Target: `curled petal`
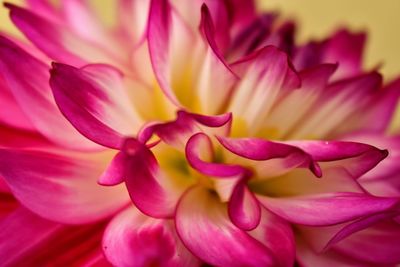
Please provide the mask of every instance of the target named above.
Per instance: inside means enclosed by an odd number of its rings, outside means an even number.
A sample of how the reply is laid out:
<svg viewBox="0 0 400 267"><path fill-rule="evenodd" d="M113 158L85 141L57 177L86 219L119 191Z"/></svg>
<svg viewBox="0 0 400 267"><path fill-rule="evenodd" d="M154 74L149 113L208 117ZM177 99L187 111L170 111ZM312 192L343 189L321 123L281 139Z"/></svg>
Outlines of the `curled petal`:
<svg viewBox="0 0 400 267"><path fill-rule="evenodd" d="M89 65L81 69L76 68L65 64L53 63L53 68L51 74L50 84L57 103L60 109L66 117L80 132L93 141L105 146L118 149L122 144L124 136L134 134L138 127L139 121L131 107L123 87L121 74L113 68L106 65Z"/></svg>
<svg viewBox="0 0 400 267"><path fill-rule="evenodd" d="M95 161L90 161L79 157L75 158L52 153L33 151L26 151L0 149L0 174L6 181L15 197L28 208L43 217L52 220L71 224L92 222L104 218L113 214L126 204L129 199L121 187L105 188L97 185L96 180L101 172L98 166L99 162Z"/></svg>
<svg viewBox="0 0 400 267"><path fill-rule="evenodd" d="M226 212L226 206L219 202L218 198L208 191L200 187L195 187L187 191L177 206L175 223L178 234L185 245L191 252L202 260L210 264L218 266L276 266L276 260L271 250L246 232L238 228L231 223Z"/></svg>
<svg viewBox="0 0 400 267"><path fill-rule="evenodd" d="M230 128L232 119L232 115L229 113L213 116L209 116L181 111L178 111L176 120L164 123L153 123L148 125L141 130L138 135L138 139L142 142L147 142L153 134L156 134L161 140L170 145L183 151L189 138L194 134L198 132L206 132L210 134L213 133L223 135L228 135Z"/></svg>
<svg viewBox="0 0 400 267"><path fill-rule="evenodd" d="M228 213L231 220L235 225L241 229L248 231L252 230L258 226L260 222L261 218L261 208L259 203L255 196L247 187L246 180L242 178L236 185L232 193L228 206Z"/></svg>
<svg viewBox="0 0 400 267"><path fill-rule="evenodd" d="M331 193L316 195L286 198L272 198L261 196L256 196L266 208L285 219L293 223L307 225L318 226L331 225L353 220L376 213L383 212L392 208L398 204L397 198L388 198L376 197L360 193L348 193Z"/></svg>
<svg viewBox="0 0 400 267"><path fill-rule="evenodd" d="M299 148L296 147L289 144L274 142L261 139L251 138L232 138L218 137L219 142L229 151L239 156L256 162L255 164L260 166L261 168L263 164L268 164L268 161L274 159L278 159L282 161L279 165L274 162L273 166L269 166L269 172L273 173L274 171L279 172L286 171L295 167L307 167L319 178L322 174L319 165L313 160L311 156ZM280 168L275 171L273 168Z"/></svg>
<svg viewBox="0 0 400 267"><path fill-rule="evenodd" d="M107 258L113 265L122 267L126 266L133 267L149 266L157 264L161 266L166 266L170 267L177 266L186 266L188 267L200 265L199 261L183 246L177 237L172 224L168 221L149 218L142 214L134 208L130 207L114 218L107 227L103 239L103 250Z"/></svg>
<svg viewBox="0 0 400 267"><path fill-rule="evenodd" d="M202 133L197 133L191 137L187 143L186 148L186 156L189 163L193 168L206 175L217 177L226 177L230 178L236 176L245 176L248 172L246 169L238 165L231 165L227 164L215 163L211 162L214 155L212 144L210 138L206 135ZM202 157L206 157L206 159L202 159Z"/></svg>

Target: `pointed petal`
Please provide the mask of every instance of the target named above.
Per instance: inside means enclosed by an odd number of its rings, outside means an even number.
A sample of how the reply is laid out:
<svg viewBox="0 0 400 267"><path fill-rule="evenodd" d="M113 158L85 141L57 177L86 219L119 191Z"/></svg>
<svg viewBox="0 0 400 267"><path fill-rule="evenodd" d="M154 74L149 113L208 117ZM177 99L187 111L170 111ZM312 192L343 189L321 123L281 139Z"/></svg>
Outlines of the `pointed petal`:
<svg viewBox="0 0 400 267"><path fill-rule="evenodd" d="M107 258L113 265L122 267L126 266L135 267L148 266L154 264L171 267L176 266L199 266L200 262L183 246L177 237L171 222L164 220L160 220L147 217L134 208L130 207L114 218L107 227L103 239L103 249Z"/></svg>
<svg viewBox="0 0 400 267"><path fill-rule="evenodd" d="M234 226L230 221L227 214L225 205L219 202L218 198L207 190L200 187L194 187L183 196L177 208L175 221L178 234L185 245L191 252L202 260L212 265L223 266L276 266L274 256L268 248L259 241L253 238L246 232Z"/></svg>
<svg viewBox="0 0 400 267"><path fill-rule="evenodd" d="M381 150L373 146L366 144L353 142L335 141L288 141L287 144L293 145L303 150L307 153L311 155L314 160L320 162L327 162L327 164L322 165L323 168L336 167L345 169L349 174L356 178L359 177L372 169L381 161L388 156L388 150Z"/></svg>
<svg viewBox="0 0 400 267"><path fill-rule="evenodd" d="M344 193L331 193L299 197L285 198L272 198L261 196L257 196L260 202L268 209L283 218L293 223L316 226L331 225L353 220L365 216L385 211L393 207L398 204L398 200L394 198L387 198L375 197L360 193L342 192Z"/></svg>
<svg viewBox="0 0 400 267"><path fill-rule="evenodd" d="M268 174L271 176L279 175L297 167L308 167L317 177L321 177L321 171L317 163L313 160L311 156L299 148L292 145L254 138L232 138L218 137L219 142L230 152L242 158L242 161L255 167L258 174L264 176L265 176L262 171L268 169Z"/></svg>
<svg viewBox="0 0 400 267"><path fill-rule="evenodd" d="M19 201L31 210L44 217L52 220L71 224L92 222L104 218L113 214L126 204L129 199L121 187L105 188L97 184L96 181L101 172L99 168L101 162L84 159L77 155L75 157L43 152L0 149L0 174L6 181L14 195Z"/></svg>
<svg viewBox="0 0 400 267"><path fill-rule="evenodd" d="M51 72L50 84L56 101L60 109L69 121L83 134L91 140L105 146L118 149L122 144L124 136L128 136L134 134L138 129L139 125L139 121L131 107L123 86L121 74L113 68L106 65L89 65L81 69L76 68L68 65L58 63L54 63Z"/></svg>
<svg viewBox="0 0 400 267"><path fill-rule="evenodd" d="M47 66L43 63L34 58L4 37L0 37L0 68L1 74L7 83L16 101L19 105L26 116L27 116L38 131L51 140L63 146L67 146L77 149L92 149L97 148L99 146L88 140L78 133L62 115L55 103L48 83L49 75Z"/></svg>

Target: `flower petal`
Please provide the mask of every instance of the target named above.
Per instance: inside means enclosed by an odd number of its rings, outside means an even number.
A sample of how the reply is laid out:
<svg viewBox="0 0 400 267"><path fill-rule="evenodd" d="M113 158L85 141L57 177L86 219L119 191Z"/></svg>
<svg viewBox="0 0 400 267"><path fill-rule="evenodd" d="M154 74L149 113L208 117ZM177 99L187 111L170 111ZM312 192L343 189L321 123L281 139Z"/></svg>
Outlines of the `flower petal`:
<svg viewBox="0 0 400 267"><path fill-rule="evenodd" d="M97 185L96 181L101 172L98 161L90 161L82 158L78 155L73 158L69 156L65 156L53 153L0 149L0 174L6 181L14 195L18 200L31 210L47 219L71 224L92 222L109 216L117 211L126 204L129 199L122 188L118 187L110 188L105 188Z"/></svg>
<svg viewBox="0 0 400 267"><path fill-rule="evenodd" d="M148 266L156 264L163 266L189 266L199 266L200 262L183 246L177 237L172 224L166 220L160 220L147 217L139 212L135 208L130 207L114 218L107 227L103 239L103 249L107 258L113 265L122 267L126 266L135 267Z"/></svg>
<svg viewBox="0 0 400 267"><path fill-rule="evenodd" d="M233 165L211 162L214 156L214 152L212 146L210 138L206 135L202 133L197 133L191 137L187 143L185 153L188 161L190 165L201 173L215 177L219 177L221 178L225 177L230 178L239 176L242 177L247 175L248 171L240 165ZM207 159L202 159L204 157Z"/></svg>
<svg viewBox="0 0 400 267"><path fill-rule="evenodd" d="M360 193L340 192L342 193L331 193L316 195L287 198L271 198L263 196L256 196L259 200L266 208L289 221L293 223L307 225L318 226L331 225L353 220L365 216L385 211L393 207L398 204L398 200L394 198L387 198L375 197Z"/></svg>
<svg viewBox="0 0 400 267"><path fill-rule="evenodd" d="M252 230L258 226L260 222L261 216L261 209L260 205L258 201L252 192L247 188L246 179L241 179L236 185L232 193L228 206L228 213L231 220L236 226L243 230L247 231Z"/></svg>
<svg viewBox="0 0 400 267"><path fill-rule="evenodd" d="M228 110L232 111L234 118L239 118L243 119L247 127L243 132L252 135L257 134L263 122L267 117L274 103L278 100L278 96L285 91L283 89L294 86L293 80L297 80L297 86L300 82L299 79L289 63L287 54L272 46L267 46L231 65L232 69L242 78L235 88L233 94ZM233 132L237 136L242 134ZM235 130L235 121L233 129Z"/></svg>
<svg viewBox="0 0 400 267"><path fill-rule="evenodd" d="M58 63L53 63L53 68L51 74L50 84L57 103L60 109L69 121L83 134L91 140L105 146L118 149L122 144L124 136L128 136L134 134L138 129L140 122L131 107L123 86L121 74L113 68L106 65L89 65L81 69Z"/></svg>
<svg viewBox="0 0 400 267"><path fill-rule="evenodd" d="M314 160L320 162L328 162L330 163L322 166L323 168L334 167L344 168L349 174L356 178L359 177L372 169L381 161L388 156L388 150L382 150L367 144L353 142L335 141L288 141L287 144L293 145L303 150L307 153L311 155Z"/></svg>
<svg viewBox="0 0 400 267"><path fill-rule="evenodd" d="M254 165L258 175L265 175L263 171L264 170L268 169L268 175L273 176L279 175L297 167L308 167L318 178L322 175L318 164L313 160L311 156L299 148L296 147L289 144L280 143L256 138L232 138L218 137L219 142L230 152L243 158L247 164Z"/></svg>
<svg viewBox="0 0 400 267"><path fill-rule="evenodd" d="M138 209L149 216L157 218L168 218L173 216L176 204L183 192L190 186L191 180L179 181L179 177L171 177L161 169L156 158L152 152L143 144L134 139L126 139L123 151L125 155L124 163L125 167L125 182L132 200Z"/></svg>
<svg viewBox="0 0 400 267"><path fill-rule="evenodd" d="M16 101L26 116L27 116L38 131L51 140L63 146L66 146L81 150L98 148L99 146L88 140L78 133L62 115L58 109L55 103L48 83L49 75L47 66L43 63L34 58L4 37L0 37L0 68L1 74L7 83Z"/></svg>
<svg viewBox="0 0 400 267"><path fill-rule="evenodd" d="M177 208L175 221L178 234L184 244L191 252L202 260L212 265L223 266L276 266L275 258L271 251L259 241L253 238L247 233L234 226L230 221L226 212L226 206L219 202L218 198L208 191L200 187L194 187L187 192L182 198Z"/></svg>
<svg viewBox="0 0 400 267"><path fill-rule="evenodd" d="M192 48L191 41L191 32L175 13L171 7L168 0L152 0L150 8L148 31L148 42L151 61L155 75L161 88L169 99L178 106L182 106L181 105L173 88L177 89L173 84L173 78L179 75L174 75L174 72L180 73L179 77L180 81L183 74L188 72L184 72L184 67L187 67L187 62L191 57L189 55L185 58L185 54L189 53L188 48Z"/></svg>

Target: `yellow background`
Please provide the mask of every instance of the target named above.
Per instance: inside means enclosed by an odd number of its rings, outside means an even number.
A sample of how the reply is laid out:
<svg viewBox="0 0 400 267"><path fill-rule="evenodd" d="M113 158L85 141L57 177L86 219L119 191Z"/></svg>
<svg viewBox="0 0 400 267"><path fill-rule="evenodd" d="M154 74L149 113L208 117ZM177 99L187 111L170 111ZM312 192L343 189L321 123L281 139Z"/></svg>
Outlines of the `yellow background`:
<svg viewBox="0 0 400 267"><path fill-rule="evenodd" d="M369 34L365 67L372 67L379 63L383 63L382 72L389 77L393 77L400 72L400 0L294 0L263 0L258 2L259 8L273 10L279 10L284 17L291 18L295 18L299 25L299 32L298 41L303 42L310 38L321 38L332 32L336 28L341 25L349 26L353 29L364 29L368 30ZM6 9L1 6L0 17L0 29L11 28L8 18ZM106 10L110 10L113 0L94 0L97 6L102 6L101 9ZM21 2L17 0L11 1L12 2Z"/></svg>

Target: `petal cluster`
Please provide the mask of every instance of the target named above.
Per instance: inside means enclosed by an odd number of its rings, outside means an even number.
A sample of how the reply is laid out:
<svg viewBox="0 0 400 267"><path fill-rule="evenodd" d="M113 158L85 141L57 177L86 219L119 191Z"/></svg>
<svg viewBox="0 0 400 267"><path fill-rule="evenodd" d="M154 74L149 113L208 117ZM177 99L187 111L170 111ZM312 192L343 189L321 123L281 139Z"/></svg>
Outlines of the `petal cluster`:
<svg viewBox="0 0 400 267"><path fill-rule="evenodd" d="M400 191L398 159L400 154L399 130L393 126L400 92L400 79L385 83L378 69L366 70L361 66L366 35L341 29L325 40L297 44L295 40L296 23L281 19L276 13L259 13L252 1L118 0L114 26L105 24L86 0L61 0L58 6L47 0L26 0L26 8L6 3L12 21L24 35L23 40L2 32L0 39L0 151L0 266L201 266L205 264L213 266L394 266L400 263Z"/></svg>

